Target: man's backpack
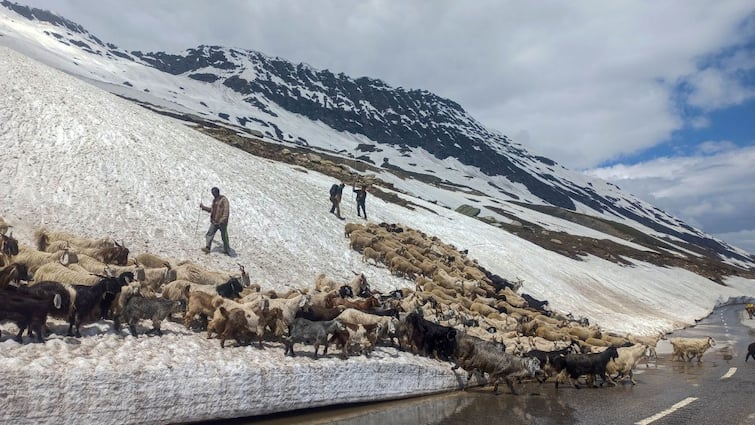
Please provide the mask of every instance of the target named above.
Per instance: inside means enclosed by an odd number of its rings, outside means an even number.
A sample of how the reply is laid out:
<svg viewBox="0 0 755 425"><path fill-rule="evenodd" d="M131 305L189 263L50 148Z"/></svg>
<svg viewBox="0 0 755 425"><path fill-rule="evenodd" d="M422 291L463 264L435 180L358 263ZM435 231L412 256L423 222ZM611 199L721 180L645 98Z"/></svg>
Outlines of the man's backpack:
<svg viewBox="0 0 755 425"><path fill-rule="evenodd" d="M337 196L337 195L339 191L340 187L338 184L333 184L330 189L330 196L333 197Z"/></svg>

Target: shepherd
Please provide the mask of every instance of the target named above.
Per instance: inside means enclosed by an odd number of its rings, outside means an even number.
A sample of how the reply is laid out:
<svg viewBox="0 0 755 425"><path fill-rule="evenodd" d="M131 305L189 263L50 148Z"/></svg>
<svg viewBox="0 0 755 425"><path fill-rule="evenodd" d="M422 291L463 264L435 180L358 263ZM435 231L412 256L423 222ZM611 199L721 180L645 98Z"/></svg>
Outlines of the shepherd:
<svg viewBox="0 0 755 425"><path fill-rule="evenodd" d="M362 186L357 190L355 182L353 186L353 191L356 195L357 212L360 218L363 212L364 216L364 219L367 220L365 205L367 193L366 186Z"/></svg>
<svg viewBox="0 0 755 425"><path fill-rule="evenodd" d="M332 204L330 211L330 213L335 213L339 219L344 219L341 215L340 208L340 203L342 195L343 189L345 186L345 184L341 182L340 184L333 184L330 189L330 200Z"/></svg>
<svg viewBox="0 0 755 425"><path fill-rule="evenodd" d="M227 255L231 256L227 230L229 215L229 203L227 198L220 194L219 188L214 187L210 190L214 199L210 208L200 202L200 208L205 211L210 212L210 225L206 235L206 247L201 249L204 253L210 253L212 242L217 231L220 230L224 248L223 252Z"/></svg>

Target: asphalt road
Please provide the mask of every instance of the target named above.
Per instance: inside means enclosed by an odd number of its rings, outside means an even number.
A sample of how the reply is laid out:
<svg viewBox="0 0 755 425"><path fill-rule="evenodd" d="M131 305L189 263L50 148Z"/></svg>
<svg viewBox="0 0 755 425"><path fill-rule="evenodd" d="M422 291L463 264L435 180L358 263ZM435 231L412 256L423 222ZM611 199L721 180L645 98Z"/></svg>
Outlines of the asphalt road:
<svg viewBox="0 0 755 425"><path fill-rule="evenodd" d="M717 344L707 351L700 362L670 361L671 347L667 341L661 341L658 346L659 359L645 366L643 359L635 370L636 387L627 381L615 387L577 389L562 384L557 391L551 382L540 385L533 383L524 384L520 390L523 395L513 396L503 384L500 395L494 395L490 387L475 388L470 390L408 400L323 409L301 414L291 414L234 420L235 424L251 423L273 425L293 424L394 425L404 424L475 425L510 424L680 424L755 425L755 361L744 362L747 345L755 340L755 319L747 319L743 304L721 307L693 327L675 333L669 337L713 337Z"/></svg>

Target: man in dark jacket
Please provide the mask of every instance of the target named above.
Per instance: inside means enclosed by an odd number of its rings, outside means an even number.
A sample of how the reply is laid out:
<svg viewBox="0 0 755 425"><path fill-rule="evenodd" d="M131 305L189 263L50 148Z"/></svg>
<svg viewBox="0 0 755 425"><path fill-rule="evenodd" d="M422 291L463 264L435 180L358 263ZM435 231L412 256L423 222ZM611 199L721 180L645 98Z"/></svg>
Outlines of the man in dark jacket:
<svg viewBox="0 0 755 425"><path fill-rule="evenodd" d="M352 191L356 193L357 213L361 218L360 210L364 215L364 219L367 219L365 206L366 198L367 194L366 187L363 186L358 189L354 185Z"/></svg>
<svg viewBox="0 0 755 425"><path fill-rule="evenodd" d="M230 250L227 229L229 214L229 203L227 198L221 194L217 187L213 187L211 190L213 197L212 207L208 207L200 202L200 208L205 211L210 212L210 225L206 235L206 247L202 249L206 254L210 252L212 242L217 231L220 230L224 248L224 253L230 256Z"/></svg>
<svg viewBox="0 0 755 425"><path fill-rule="evenodd" d="M338 218L342 218L340 210L340 203L343 189L345 185L343 182L339 184L335 184L331 186L330 193L330 200L332 204L330 211L330 213L335 213Z"/></svg>

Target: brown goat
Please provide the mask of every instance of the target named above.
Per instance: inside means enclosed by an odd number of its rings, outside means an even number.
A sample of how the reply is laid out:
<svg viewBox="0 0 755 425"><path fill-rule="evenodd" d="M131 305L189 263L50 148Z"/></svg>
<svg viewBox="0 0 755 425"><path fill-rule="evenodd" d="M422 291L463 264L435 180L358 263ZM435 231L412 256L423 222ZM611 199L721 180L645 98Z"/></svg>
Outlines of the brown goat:
<svg viewBox="0 0 755 425"><path fill-rule="evenodd" d="M220 298L219 296L206 293L202 291L194 291L189 293L186 313L184 317L184 325L189 329L191 322L195 315L199 314L202 318L204 325L203 327L206 327L207 318L213 316L215 309L214 302L215 298Z"/></svg>
<svg viewBox="0 0 755 425"><path fill-rule="evenodd" d="M346 308L354 308L362 311L366 311L372 308L380 307L380 303L378 299L372 296L366 298L353 300L336 297L331 300L331 306L334 307L341 306L345 309Z"/></svg>
<svg viewBox="0 0 755 425"><path fill-rule="evenodd" d="M225 321L222 332L220 332L221 348L224 348L224 344L227 339L235 339L238 345L250 345L253 335L253 333L248 325L245 312L240 309L232 309L229 311L225 309L222 305L219 310Z"/></svg>

